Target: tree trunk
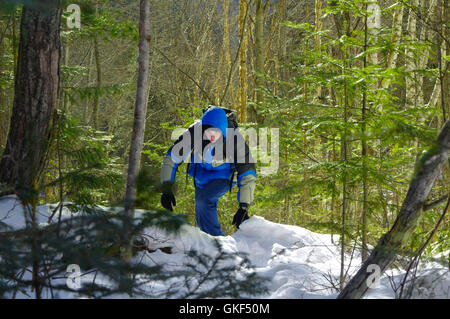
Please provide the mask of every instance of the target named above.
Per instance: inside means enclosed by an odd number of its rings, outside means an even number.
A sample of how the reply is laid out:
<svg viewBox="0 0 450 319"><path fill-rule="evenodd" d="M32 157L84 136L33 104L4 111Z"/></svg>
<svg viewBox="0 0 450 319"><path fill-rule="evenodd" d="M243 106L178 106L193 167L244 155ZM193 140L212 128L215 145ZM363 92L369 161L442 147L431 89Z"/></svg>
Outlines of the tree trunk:
<svg viewBox="0 0 450 319"><path fill-rule="evenodd" d="M450 121L447 121L438 136L437 140L427 153L422 157L414 178L411 183L409 189L398 216L390 231L381 237L376 247L357 273L338 296L339 299L345 299L362 298L369 288L367 282L371 274L368 270L368 266L377 264L380 268L380 275L390 266L398 252L404 247L414 231L420 219L423 215L422 207L436 179L439 175L450 153Z"/></svg>
<svg viewBox="0 0 450 319"><path fill-rule="evenodd" d="M134 217L134 208L136 196L136 180L139 172L141 155L145 130L147 107L147 98L149 75L150 33L150 8L148 0L140 0L139 44L138 71L138 79L135 108L133 130L129 157L127 178L125 200L125 214L130 217ZM125 260L131 260L131 247L128 248L123 256Z"/></svg>
<svg viewBox="0 0 450 319"><path fill-rule="evenodd" d="M348 193L348 189L347 168L344 168L342 179L342 191L343 195L342 202L341 229L341 256L340 279L340 290L344 289L346 275L345 268L345 241L346 221L348 208L349 204ZM351 154L351 150L349 150L348 133L347 129L349 114L349 96L347 80L345 80L344 89L344 115L343 113L344 121L344 126L345 126L343 134L341 138L341 149L342 159L346 167L349 158L349 154ZM344 61L348 60L347 59L347 52L345 48L341 48L343 51ZM344 62L344 75L347 76L347 69L348 67L347 62Z"/></svg>
<svg viewBox="0 0 450 319"><path fill-rule="evenodd" d="M230 29L229 16L230 0L224 0L224 27L223 44L224 66L225 70L224 75L226 75L232 70L230 51ZM230 100L232 104L234 93L233 88L230 88ZM224 83L226 83L226 76L224 78ZM225 89L224 87L223 90Z"/></svg>
<svg viewBox="0 0 450 319"><path fill-rule="evenodd" d="M217 69L216 78L214 82L214 87L216 88L215 101L216 106L221 104L220 99L223 93L224 89L223 83L226 83L227 79L227 75L229 71L231 62L230 51L230 45L229 32L230 28L229 23L229 14L230 0L223 0L223 31L221 51L220 55L219 62Z"/></svg>
<svg viewBox="0 0 450 319"><path fill-rule="evenodd" d="M322 0L315 0L315 27L313 31L318 32L322 30L322 22L321 18L322 14ZM321 39L320 35L316 34L314 37L315 44L315 48L317 53L320 54L321 50ZM318 85L313 101L313 103L319 103L319 98L321 97L322 93L322 87Z"/></svg>
<svg viewBox="0 0 450 319"><path fill-rule="evenodd" d="M239 56L239 96L239 120L242 124L246 122L247 114L247 89L248 85L247 80L247 56L248 40L246 24L245 18L248 10L246 0L239 0L239 15L238 19L239 29L239 37L241 40Z"/></svg>
<svg viewBox="0 0 450 319"><path fill-rule="evenodd" d="M407 74L405 79L406 89L406 102L408 106L412 106L417 105L416 101L418 88L416 82L417 73L415 73L416 67L416 59L415 54L413 50L408 47L405 51L406 60L405 65L405 70ZM407 28L407 34L410 38L412 42L417 41L417 21L414 9L410 8L409 13ZM411 6L417 7L419 0L411 0Z"/></svg>
<svg viewBox="0 0 450 319"><path fill-rule="evenodd" d="M102 83L101 60L100 61L99 43L98 36L94 35L94 53L96 68L96 72L97 76L96 81L96 90L94 96L94 103L92 113L92 120L93 126L96 131L99 130L98 117L100 98L100 91ZM99 4L97 1L96 8L96 15L98 15L99 8Z"/></svg>
<svg viewBox="0 0 450 319"><path fill-rule="evenodd" d="M102 76L101 69L100 54L99 49L98 38L96 35L94 38L94 52L96 68L97 78L96 87L96 91L94 97L94 104L92 114L93 126L95 130L99 130L98 118L98 114L100 98L100 91L102 83Z"/></svg>
<svg viewBox="0 0 450 319"><path fill-rule="evenodd" d="M393 21L392 25L393 33L391 40L394 44L398 42L401 36L402 32L403 17L404 9L404 5L401 4L395 11L393 15ZM391 69L395 67L397 62L398 54L398 49L394 48L392 52L386 56L386 62L387 60L386 67L387 69ZM384 78L381 82L381 86L384 88L388 88L390 84L390 81Z"/></svg>
<svg viewBox="0 0 450 319"><path fill-rule="evenodd" d="M430 99L430 105L433 106L436 102L440 92L440 103L441 105L443 122L447 121L447 112L445 102L445 96L449 91L444 88L448 88L448 74L447 69L448 65L447 61L443 58L448 54L447 48L448 44L444 43L441 37L437 36L438 41L436 50L437 54L437 61L439 72L439 79L436 80L436 84L431 98ZM441 24L440 32L445 36L444 21L448 21L448 9L447 11L444 3L440 3L440 4L437 8L437 13L438 20Z"/></svg>
<svg viewBox="0 0 450 319"><path fill-rule="evenodd" d="M42 7L36 6L24 6L22 11L20 39L17 70L15 82L15 93L10 127L6 146L0 164L0 182L8 184L17 188L34 188L45 163L45 156L48 148L52 115L57 105L60 77L59 71L61 52L60 31L61 9L56 7Z"/></svg>
<svg viewBox="0 0 450 319"><path fill-rule="evenodd" d="M362 168L363 196L361 223L362 260L363 263L368 257L367 248L367 212L368 196L367 155L366 121L367 113L367 84L364 84L362 102L361 136L361 146ZM365 23L364 28L364 52L367 52L368 46L368 32L369 27L367 13L367 6L366 8L366 15L364 19ZM368 59L367 55L364 55L363 62L363 66L365 70L367 66Z"/></svg>
<svg viewBox="0 0 450 319"><path fill-rule="evenodd" d="M448 89L450 85L450 79L448 69L449 62L446 60L446 70L448 71L443 74L441 84L441 103L443 109L447 115L450 113L450 104L449 106L450 93ZM443 21L450 21L450 6L449 1L442 0ZM442 27L443 31L443 35L446 39L450 39L450 29L447 24L446 28ZM450 42L446 40L444 44L446 55L450 55ZM447 90L442 90L447 87Z"/></svg>
<svg viewBox="0 0 450 319"><path fill-rule="evenodd" d="M367 30L370 35L376 35L378 31L381 27L381 11L380 7L378 3L370 3L366 5L366 9L365 18L367 25ZM378 65L379 61L378 52L373 52L368 54L368 61L373 65ZM370 14L369 16L366 15Z"/></svg>
<svg viewBox="0 0 450 319"><path fill-rule="evenodd" d="M264 27L265 5L262 0L257 0L256 5L255 33L255 74L256 106L257 109L263 99L263 95L261 89L263 85L263 78L265 59L265 52ZM256 122L257 111L255 109L251 114L251 121Z"/></svg>

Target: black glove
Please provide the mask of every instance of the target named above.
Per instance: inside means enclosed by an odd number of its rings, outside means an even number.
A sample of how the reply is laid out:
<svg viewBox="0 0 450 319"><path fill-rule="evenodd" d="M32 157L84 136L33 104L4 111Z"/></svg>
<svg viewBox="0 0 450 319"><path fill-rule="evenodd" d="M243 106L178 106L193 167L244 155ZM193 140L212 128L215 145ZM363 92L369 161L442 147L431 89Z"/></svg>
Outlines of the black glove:
<svg viewBox="0 0 450 319"><path fill-rule="evenodd" d="M240 224L246 220L249 219L248 212L248 204L242 203L241 203L239 208L235 215L234 215L232 224L235 225L236 225L237 229L239 229Z"/></svg>
<svg viewBox="0 0 450 319"><path fill-rule="evenodd" d="M173 206L176 206L176 200L172 190L172 185L164 185L163 190L163 192L161 198L161 203L164 208L168 210L173 211Z"/></svg>

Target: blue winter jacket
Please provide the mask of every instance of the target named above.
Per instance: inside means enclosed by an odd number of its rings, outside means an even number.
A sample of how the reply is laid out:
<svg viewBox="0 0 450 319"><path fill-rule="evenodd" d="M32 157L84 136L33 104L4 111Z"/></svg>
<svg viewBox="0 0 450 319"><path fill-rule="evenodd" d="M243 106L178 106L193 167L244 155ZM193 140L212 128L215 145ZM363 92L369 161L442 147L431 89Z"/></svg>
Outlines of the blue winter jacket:
<svg viewBox="0 0 450 319"><path fill-rule="evenodd" d="M161 183L175 182L175 175L180 164L184 161L189 162L188 174L194 178L195 186L201 188L208 184L211 180L218 179L225 179L230 181L230 186L233 181L233 177L237 175L237 183L239 188L238 195L238 201L241 203L252 204L256 177L256 171L254 162L247 144L238 129L228 128L228 120L225 111L219 107L214 107L205 112L200 120L189 127L174 143L164 157L161 172ZM203 139L204 130L209 127L214 127L219 129L222 133L223 137L214 143L208 141Z"/></svg>

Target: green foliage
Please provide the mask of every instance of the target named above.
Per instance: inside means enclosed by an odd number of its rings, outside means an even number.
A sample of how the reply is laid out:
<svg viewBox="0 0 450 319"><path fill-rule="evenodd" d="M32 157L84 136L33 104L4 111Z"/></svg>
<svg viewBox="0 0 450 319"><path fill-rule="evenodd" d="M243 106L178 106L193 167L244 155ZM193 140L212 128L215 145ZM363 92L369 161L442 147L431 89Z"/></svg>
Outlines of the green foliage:
<svg viewBox="0 0 450 319"><path fill-rule="evenodd" d="M160 183L159 178L160 167L157 168L145 165L141 169L137 178L136 183L137 194L136 195L136 208L148 209L152 207L155 207L155 203L159 203L159 200L161 195L161 191L159 187Z"/></svg>
<svg viewBox="0 0 450 319"><path fill-rule="evenodd" d="M123 169L117 158L111 156L112 151L110 143L113 136L107 136L95 131L90 127L78 125L77 121L71 119L62 113L58 116L55 126L55 134L53 146L50 154L52 159L46 173L47 184L43 187L53 187L59 191L59 197L86 205L100 203L109 204L111 199L121 193L124 186Z"/></svg>
<svg viewBox="0 0 450 319"><path fill-rule="evenodd" d="M138 43L138 31L137 24L133 21L124 16L123 11L115 10L113 1L94 1L89 0L79 3L81 16L82 26L80 29L67 29L62 32L62 38L66 41L77 41L85 39L90 39L97 37L107 41L112 41L119 38L129 40L134 43ZM68 12L63 15L63 18L67 18ZM105 3L111 6L104 6Z"/></svg>
<svg viewBox="0 0 450 319"><path fill-rule="evenodd" d="M365 179L368 186L367 208L369 212L367 229L370 243L375 244L395 217L413 174L413 169L417 158L434 143L438 130L428 122L441 114L439 109L429 105L408 105L403 97L406 78L420 73L436 80L437 76L434 69L414 70L410 73L405 72L403 67L388 68L382 57L378 65L364 64L363 60L375 52L380 58L395 50L401 53L407 49L413 53L413 58L417 59L431 50L429 43L411 41L406 35L396 42L392 41L392 30L384 27L369 35L367 50L364 50L364 32L359 28L347 28L348 21L369 15L363 9L367 1L334 1L324 9L325 16L336 16L342 28L341 37L335 37L333 30L315 31L315 26L308 23L284 22L285 28L300 31L298 49L291 53L285 64L285 72L291 75L291 81L282 81L266 76L269 86L278 87L277 91L264 88L265 100L257 111L264 117L264 125L280 128L280 169L277 174L267 177L259 177L257 191L257 205L252 210L264 215L267 206L272 212L269 218L284 222L289 221L319 231L335 233L345 232L348 238L359 239L361 234L362 184ZM341 226L343 180L347 185L347 217L345 230ZM366 157L362 155L362 143L365 139L367 147ZM363 95L366 100L366 111L362 113ZM316 47L315 40L319 36L321 47ZM382 11L388 16L393 7ZM425 156L417 161L417 166L424 161ZM345 142L347 157L343 157ZM322 95L317 96L319 88Z"/></svg>

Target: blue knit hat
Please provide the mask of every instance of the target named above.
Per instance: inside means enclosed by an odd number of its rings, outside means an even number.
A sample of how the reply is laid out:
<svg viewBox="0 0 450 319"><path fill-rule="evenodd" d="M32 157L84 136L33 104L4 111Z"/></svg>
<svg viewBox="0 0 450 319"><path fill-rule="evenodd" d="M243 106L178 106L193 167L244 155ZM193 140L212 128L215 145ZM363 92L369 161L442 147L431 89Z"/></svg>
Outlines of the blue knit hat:
<svg viewBox="0 0 450 319"><path fill-rule="evenodd" d="M219 107L213 107L204 113L201 119L202 125L209 125L213 127L218 128L222 133L224 137L226 137L226 133L228 126L228 119L224 110Z"/></svg>

